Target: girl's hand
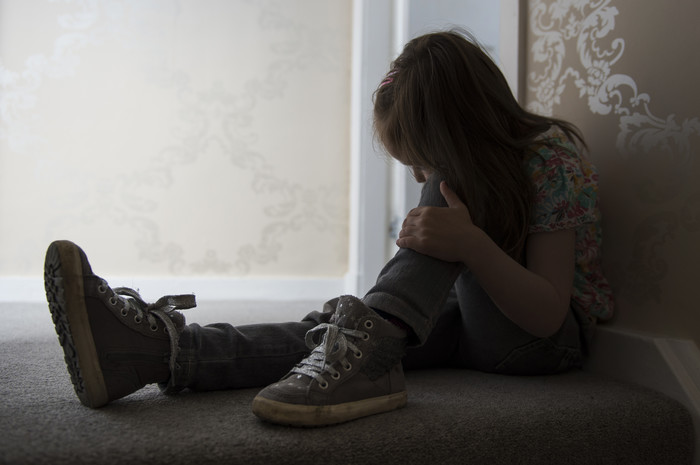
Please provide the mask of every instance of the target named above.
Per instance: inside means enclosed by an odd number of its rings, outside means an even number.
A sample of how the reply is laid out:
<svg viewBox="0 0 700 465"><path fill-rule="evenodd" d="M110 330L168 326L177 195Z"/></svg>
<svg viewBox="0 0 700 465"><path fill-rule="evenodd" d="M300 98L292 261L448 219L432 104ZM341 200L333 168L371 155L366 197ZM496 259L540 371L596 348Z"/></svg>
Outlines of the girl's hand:
<svg viewBox="0 0 700 465"><path fill-rule="evenodd" d="M553 232L529 234L526 245L526 258L527 268L509 256L479 228L473 224L468 209L443 181L440 186L440 190L449 208L419 207L411 210L404 222L396 244L444 261L463 262L499 309L512 321L529 333L538 337L550 337L560 328L569 310L575 265L575 230L561 230Z"/></svg>
<svg viewBox="0 0 700 465"><path fill-rule="evenodd" d="M464 262L468 238L477 228L473 223L467 207L443 180L440 185L440 190L448 205L448 208L434 207L418 207L411 210L404 221L396 243L400 248L409 248L421 253L444 261L455 262Z"/></svg>

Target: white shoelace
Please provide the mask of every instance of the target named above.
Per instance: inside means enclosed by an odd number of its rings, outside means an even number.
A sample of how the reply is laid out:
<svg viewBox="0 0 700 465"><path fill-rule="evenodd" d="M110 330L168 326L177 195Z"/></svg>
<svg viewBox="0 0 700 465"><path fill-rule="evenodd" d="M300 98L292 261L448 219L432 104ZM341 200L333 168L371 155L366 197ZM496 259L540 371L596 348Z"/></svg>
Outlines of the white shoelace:
<svg viewBox="0 0 700 465"><path fill-rule="evenodd" d="M194 295L171 295L162 297L152 304L145 302L137 291L133 289L124 287L113 288L114 296L109 300L116 299L122 302L124 306L122 312L128 313L131 309L136 313L135 320L138 324L143 320L144 315L152 329L157 327L156 317L162 321L166 328L170 339L171 353L169 365L172 374L176 367L176 360L179 350L179 332L172 320L171 315L177 310L183 310L196 307L196 300ZM106 282L102 282L105 288L109 288Z"/></svg>
<svg viewBox="0 0 700 465"><path fill-rule="evenodd" d="M332 364L339 360L347 372L353 367L346 357L348 349L359 359L363 354L352 341L356 338L367 339L370 335L363 331L356 330L340 327L334 324L323 323L308 331L305 338L307 347L313 351L291 370L295 373L305 375L317 380L321 388L326 388L329 384L322 374L327 373L336 380L340 377L340 372L333 368ZM316 335L323 334L320 342L315 342Z"/></svg>

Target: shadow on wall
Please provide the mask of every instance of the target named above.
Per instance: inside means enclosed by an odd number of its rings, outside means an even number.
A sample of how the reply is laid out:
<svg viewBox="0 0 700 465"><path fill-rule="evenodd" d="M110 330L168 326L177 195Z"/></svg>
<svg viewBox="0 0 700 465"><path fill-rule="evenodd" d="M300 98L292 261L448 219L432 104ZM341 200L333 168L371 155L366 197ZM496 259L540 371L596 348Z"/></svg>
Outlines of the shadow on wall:
<svg viewBox="0 0 700 465"><path fill-rule="evenodd" d="M582 129L589 145L591 158L599 168L604 231L604 266L616 293L617 313L612 325L673 337L693 339L700 347L700 315L697 311L696 287L700 257L700 185L695 181L700 174L700 97L696 87L700 77L700 52L687 44L697 42L697 28L692 19L700 16L700 4L692 0L675 1L671 10L667 4L629 0L606 0L595 2L567 2L547 0L531 0L529 4L526 101L528 109L570 120Z"/></svg>

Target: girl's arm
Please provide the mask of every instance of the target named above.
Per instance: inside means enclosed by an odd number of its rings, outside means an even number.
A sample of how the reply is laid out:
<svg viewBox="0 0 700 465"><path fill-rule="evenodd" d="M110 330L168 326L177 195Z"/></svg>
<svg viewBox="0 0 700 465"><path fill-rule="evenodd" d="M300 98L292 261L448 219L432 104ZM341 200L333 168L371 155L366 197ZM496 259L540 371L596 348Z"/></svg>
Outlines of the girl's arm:
<svg viewBox="0 0 700 465"><path fill-rule="evenodd" d="M526 243L526 268L513 259L488 237L485 232L473 224L467 208L443 181L440 189L450 208L419 207L411 211L405 221L396 243L399 247L406 248L446 261L459 261L464 263L500 310L517 325L537 337L547 337L553 335L560 327L568 313L573 282L575 255L574 251L575 235L573 230L531 234Z"/></svg>

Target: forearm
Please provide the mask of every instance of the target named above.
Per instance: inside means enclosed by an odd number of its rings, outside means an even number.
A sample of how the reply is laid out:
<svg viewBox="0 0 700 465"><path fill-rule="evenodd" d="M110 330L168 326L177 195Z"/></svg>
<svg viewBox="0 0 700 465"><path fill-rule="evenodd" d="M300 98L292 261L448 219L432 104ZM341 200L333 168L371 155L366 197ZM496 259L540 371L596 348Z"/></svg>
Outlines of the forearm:
<svg viewBox="0 0 700 465"><path fill-rule="evenodd" d="M518 263L501 249L480 229L474 228L465 242L461 260L473 274L496 305L506 316L523 329L538 337L548 337L557 331L565 317L569 307L570 294L560 295L553 283Z"/></svg>

